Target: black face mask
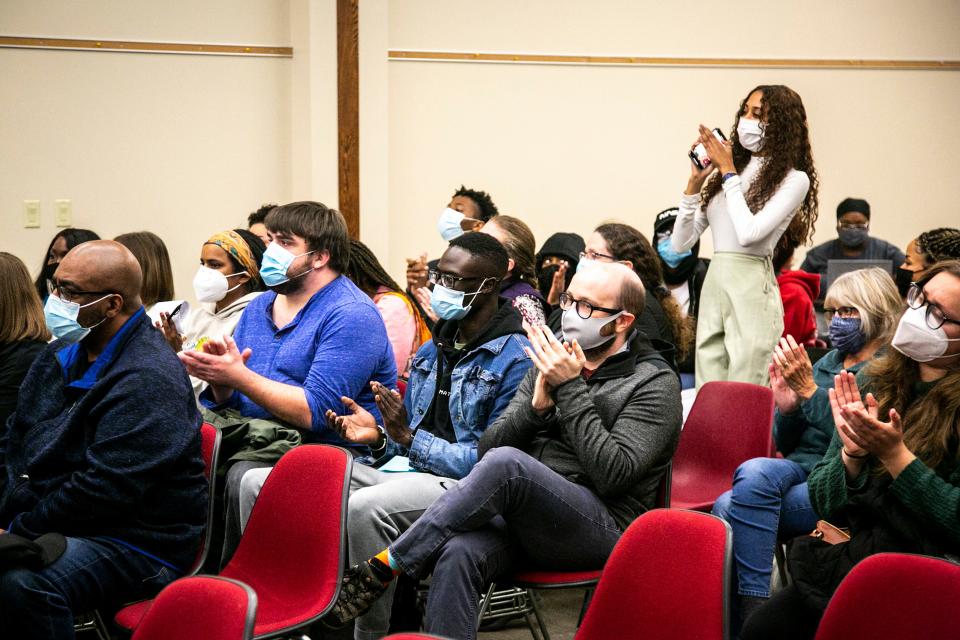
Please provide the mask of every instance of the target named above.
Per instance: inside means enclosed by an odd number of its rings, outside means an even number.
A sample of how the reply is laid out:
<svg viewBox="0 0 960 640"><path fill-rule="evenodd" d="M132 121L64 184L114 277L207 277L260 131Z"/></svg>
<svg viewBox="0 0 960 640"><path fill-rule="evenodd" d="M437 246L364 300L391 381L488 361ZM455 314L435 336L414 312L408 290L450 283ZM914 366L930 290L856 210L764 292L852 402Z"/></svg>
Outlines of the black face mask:
<svg viewBox="0 0 960 640"><path fill-rule="evenodd" d="M898 267L895 271L894 278L897 288L902 298L906 297L912 283L912 279L914 272Z"/></svg>
<svg viewBox="0 0 960 640"><path fill-rule="evenodd" d="M698 260L698 255L695 251L693 254L684 258L676 268L672 268L665 264L662 259L660 261L663 272L664 280L667 284L678 285L688 280L696 267Z"/></svg>
<svg viewBox="0 0 960 640"><path fill-rule="evenodd" d="M553 264L543 268L538 276L538 289L545 298L548 297L552 284L554 275L559 268L559 265ZM564 291L568 288L576 269L574 265L567 268L564 278Z"/></svg>
<svg viewBox="0 0 960 640"><path fill-rule="evenodd" d="M57 269L60 263L49 263L44 266L42 270L41 275L43 279L48 281L52 280L53 276Z"/></svg>

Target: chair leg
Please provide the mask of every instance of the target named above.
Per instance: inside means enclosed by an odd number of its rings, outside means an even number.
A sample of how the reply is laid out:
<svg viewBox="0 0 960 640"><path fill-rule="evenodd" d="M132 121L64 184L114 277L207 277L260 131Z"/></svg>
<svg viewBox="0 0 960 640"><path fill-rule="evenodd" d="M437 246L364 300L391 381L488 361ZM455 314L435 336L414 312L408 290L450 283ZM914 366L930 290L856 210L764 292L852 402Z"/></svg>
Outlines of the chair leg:
<svg viewBox="0 0 960 640"><path fill-rule="evenodd" d="M476 623L478 629L489 607L491 599L496 587L496 584L492 582L482 599L480 609L477 617L477 621Z"/></svg>
<svg viewBox="0 0 960 640"><path fill-rule="evenodd" d="M775 557L781 586L784 587L790 584L790 578L787 569L786 564L785 545L778 540L775 546Z"/></svg>
<svg viewBox="0 0 960 640"><path fill-rule="evenodd" d="M550 636L538 601L538 595L531 589L527 589L527 596L531 604L540 632L540 638L543 640L550 640ZM528 624L530 627L535 640L537 640L536 634L533 633L533 627L528 618Z"/></svg>
<svg viewBox="0 0 960 640"><path fill-rule="evenodd" d="M581 608L578 618L577 623L577 629L579 629L582 623L587 611L589 605L592 599L592 596L594 592L594 588L588 588L585 592Z"/></svg>

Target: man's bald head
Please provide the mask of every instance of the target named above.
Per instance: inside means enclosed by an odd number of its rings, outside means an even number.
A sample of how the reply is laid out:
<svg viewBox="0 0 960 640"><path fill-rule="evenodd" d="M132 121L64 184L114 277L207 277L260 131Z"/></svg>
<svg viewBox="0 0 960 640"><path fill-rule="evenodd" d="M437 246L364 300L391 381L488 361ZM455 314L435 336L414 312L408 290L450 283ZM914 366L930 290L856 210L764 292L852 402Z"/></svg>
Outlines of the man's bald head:
<svg viewBox="0 0 960 640"><path fill-rule="evenodd" d="M574 298L587 297L594 305L625 310L636 317L644 311L645 290L639 276L631 269L622 263L609 263L595 262L589 267L578 271L574 276L569 289Z"/></svg>
<svg viewBox="0 0 960 640"><path fill-rule="evenodd" d="M120 243L110 240L96 240L80 244L65 255L55 274L55 280L61 284L68 284L71 288L83 291L94 291L113 292L121 295L124 302L123 309L124 313L133 313L141 306L140 295L142 283L142 273L138 262L132 253Z"/></svg>

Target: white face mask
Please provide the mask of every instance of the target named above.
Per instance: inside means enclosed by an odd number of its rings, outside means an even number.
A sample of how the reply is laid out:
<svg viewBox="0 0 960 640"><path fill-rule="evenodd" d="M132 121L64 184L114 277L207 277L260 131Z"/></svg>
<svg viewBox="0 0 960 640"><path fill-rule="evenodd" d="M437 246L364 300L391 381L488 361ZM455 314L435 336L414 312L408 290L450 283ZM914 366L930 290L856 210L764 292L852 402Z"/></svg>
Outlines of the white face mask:
<svg viewBox="0 0 960 640"><path fill-rule="evenodd" d="M204 302L211 303L220 301L225 297L227 293L234 290L242 285L243 283L238 284L230 289L229 285L228 278L248 273L246 271L225 276L222 272L204 266L200 266L193 280L193 285L196 297L199 302Z"/></svg>
<svg viewBox="0 0 960 640"><path fill-rule="evenodd" d="M465 218L464 214L451 208L446 207L440 216L437 225L437 229L443 239L448 242L464 234L464 232L461 226L461 221Z"/></svg>
<svg viewBox="0 0 960 640"><path fill-rule="evenodd" d="M602 345L614 339L616 335L615 331L607 336L601 335L601 328L614 321L625 312L621 311L606 317L592 317L585 319L581 318L576 310L576 304L563 313L561 325L564 340L571 344L576 339L582 349L591 349Z"/></svg>
<svg viewBox="0 0 960 640"><path fill-rule="evenodd" d="M737 129L739 141L743 147L752 152L756 152L760 150L763 142L764 133L759 120L748 119L742 116L738 123Z"/></svg>
<svg viewBox="0 0 960 640"><path fill-rule="evenodd" d="M947 337L944 328L932 329L927 325L925 317L926 311L926 306L922 306L916 309L908 308L900 320L897 330L892 340L891 346L906 356L917 362L928 362L941 357L958 357L960 353L944 356L951 342L958 342L960 338L951 339Z"/></svg>

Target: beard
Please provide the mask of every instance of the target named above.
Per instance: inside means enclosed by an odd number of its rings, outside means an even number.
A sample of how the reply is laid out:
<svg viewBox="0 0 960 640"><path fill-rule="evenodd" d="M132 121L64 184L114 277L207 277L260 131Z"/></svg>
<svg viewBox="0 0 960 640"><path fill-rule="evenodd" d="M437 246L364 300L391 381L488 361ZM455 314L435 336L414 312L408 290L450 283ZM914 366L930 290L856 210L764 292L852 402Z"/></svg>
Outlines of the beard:
<svg viewBox="0 0 960 640"><path fill-rule="evenodd" d="M279 284L267 287L276 294L286 296L298 293L306 287L305 276L313 270L312 268L304 271Z"/></svg>

